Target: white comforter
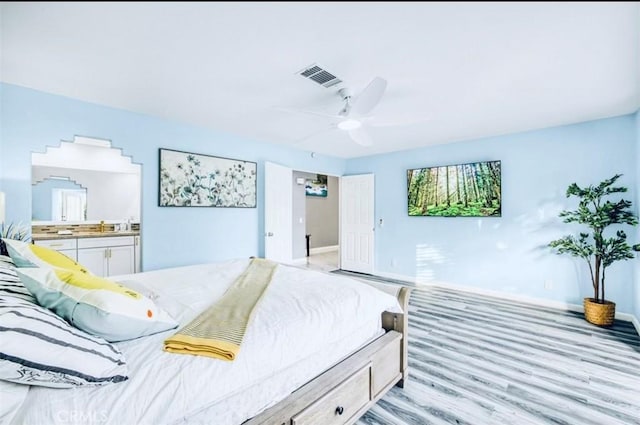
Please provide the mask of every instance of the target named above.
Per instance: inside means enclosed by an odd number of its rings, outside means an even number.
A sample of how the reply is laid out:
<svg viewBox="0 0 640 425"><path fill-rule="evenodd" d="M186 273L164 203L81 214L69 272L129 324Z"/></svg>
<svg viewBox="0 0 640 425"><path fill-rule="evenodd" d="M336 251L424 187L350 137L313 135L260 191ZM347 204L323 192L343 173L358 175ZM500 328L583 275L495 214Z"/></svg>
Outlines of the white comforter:
<svg viewBox="0 0 640 425"><path fill-rule="evenodd" d="M31 388L25 401L12 422L22 424L172 424L183 423L238 424L279 401L303 384L380 334L380 316L383 311L401 311L395 298L363 283L347 278L280 265L249 326L239 354L235 361L229 362L204 357L166 353L162 350L163 340L175 330L118 344L125 355L130 371L130 379L126 382L103 387L68 389ZM250 260L236 260L228 262L168 269L115 278L155 298L156 303L184 325L223 295L227 288L246 267Z"/></svg>

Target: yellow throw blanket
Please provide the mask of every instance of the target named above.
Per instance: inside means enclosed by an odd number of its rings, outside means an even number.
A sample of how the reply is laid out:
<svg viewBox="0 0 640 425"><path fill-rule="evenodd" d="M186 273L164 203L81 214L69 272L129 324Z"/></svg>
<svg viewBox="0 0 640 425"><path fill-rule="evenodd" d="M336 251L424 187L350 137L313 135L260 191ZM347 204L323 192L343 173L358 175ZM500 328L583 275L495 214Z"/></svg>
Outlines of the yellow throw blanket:
<svg viewBox="0 0 640 425"><path fill-rule="evenodd" d="M277 264L265 259L253 258L247 268L234 282L219 301L215 303L174 335L164 341L164 350L172 353L183 354L201 355L230 361L234 360L238 353L246 330L257 305L270 283Z"/></svg>

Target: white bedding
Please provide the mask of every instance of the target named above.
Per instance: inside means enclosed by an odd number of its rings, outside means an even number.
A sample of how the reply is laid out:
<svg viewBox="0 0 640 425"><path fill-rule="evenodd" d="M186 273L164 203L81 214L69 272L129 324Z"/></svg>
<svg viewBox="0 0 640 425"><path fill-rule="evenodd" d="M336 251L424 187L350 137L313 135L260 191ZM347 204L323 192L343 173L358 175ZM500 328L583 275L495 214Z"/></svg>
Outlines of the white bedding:
<svg viewBox="0 0 640 425"><path fill-rule="evenodd" d="M117 344L122 349L129 366L130 380L109 386L69 389L31 388L24 403L14 418L13 423L26 424L149 424L208 423L236 425L278 402L300 386L380 334L380 318L382 311L401 311L394 297L353 279L280 265L249 326L239 354L235 361L229 362L204 357L166 353L162 349L163 340L176 330ZM223 295L227 288L246 267L250 260L236 260L221 263L175 268L119 277L115 279L143 291L155 298L156 303L184 325Z"/></svg>

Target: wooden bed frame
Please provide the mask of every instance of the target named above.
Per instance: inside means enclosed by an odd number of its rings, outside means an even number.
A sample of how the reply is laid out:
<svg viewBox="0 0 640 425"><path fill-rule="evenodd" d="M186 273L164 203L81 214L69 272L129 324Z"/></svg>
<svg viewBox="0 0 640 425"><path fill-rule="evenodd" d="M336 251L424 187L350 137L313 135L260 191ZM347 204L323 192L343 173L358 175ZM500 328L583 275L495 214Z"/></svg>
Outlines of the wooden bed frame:
<svg viewBox="0 0 640 425"><path fill-rule="evenodd" d="M282 401L245 422L244 425L345 425L354 423L389 390L395 385L402 388L408 376L407 350L408 344L408 302L410 294L410 288L405 287L371 284L377 288L396 296L404 314L386 312L382 313L382 326L387 332L298 389Z"/></svg>

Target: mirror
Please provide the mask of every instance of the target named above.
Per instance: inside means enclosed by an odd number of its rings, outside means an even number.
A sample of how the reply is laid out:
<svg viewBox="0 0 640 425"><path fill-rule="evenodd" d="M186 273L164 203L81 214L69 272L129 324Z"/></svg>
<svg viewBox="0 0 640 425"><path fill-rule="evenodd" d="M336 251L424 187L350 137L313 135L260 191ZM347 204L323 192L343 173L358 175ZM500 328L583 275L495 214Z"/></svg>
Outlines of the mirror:
<svg viewBox="0 0 640 425"><path fill-rule="evenodd" d="M32 188L32 220L39 220L68 221L84 221L87 219L86 212L86 198L87 192L85 188L75 182L71 181L69 177L50 176L34 184Z"/></svg>
<svg viewBox="0 0 640 425"><path fill-rule="evenodd" d="M82 137L75 137L73 141L62 141L60 147L48 147L45 153L32 153L32 220L37 224L43 222L50 224L63 223L85 223L107 221L140 223L141 187L141 164L133 164L130 157L123 156L121 150L111 147L111 142L107 140Z"/></svg>

